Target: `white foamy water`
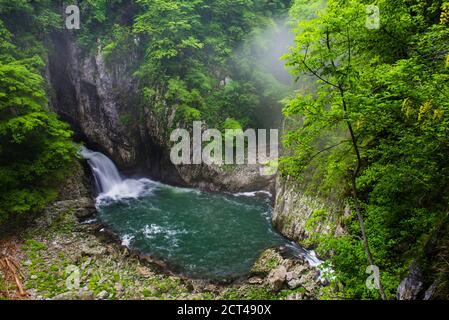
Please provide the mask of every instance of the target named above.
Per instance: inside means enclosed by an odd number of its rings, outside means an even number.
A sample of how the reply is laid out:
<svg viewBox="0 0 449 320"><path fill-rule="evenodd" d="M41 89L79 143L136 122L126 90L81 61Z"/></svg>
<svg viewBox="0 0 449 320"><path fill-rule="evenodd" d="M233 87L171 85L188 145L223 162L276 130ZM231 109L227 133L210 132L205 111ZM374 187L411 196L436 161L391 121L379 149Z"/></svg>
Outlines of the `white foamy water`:
<svg viewBox="0 0 449 320"><path fill-rule="evenodd" d="M150 194L151 190L154 185L153 181L146 179L132 180L134 179L126 179L114 185L108 190L106 192L102 192L98 197L96 201L100 203L106 201L118 201L126 199L136 199L142 196Z"/></svg>
<svg viewBox="0 0 449 320"><path fill-rule="evenodd" d="M286 244L287 247L291 249L291 250L296 256L305 258L311 266L316 267L317 267L324 263L317 256L314 250L307 250L299 246L294 242L293 241L291 242Z"/></svg>
<svg viewBox="0 0 449 320"><path fill-rule="evenodd" d="M131 243L134 239L135 237L131 235L126 234L121 237L122 243L122 245L126 247L130 247Z"/></svg>
<svg viewBox="0 0 449 320"><path fill-rule="evenodd" d="M320 260L314 250L306 250L299 246L294 242L292 242L286 245L289 247L296 256L300 257L304 257L310 266L317 268L320 272L319 279L326 279L330 280L334 279L333 273L333 269L325 264L325 261Z"/></svg>
<svg viewBox="0 0 449 320"><path fill-rule="evenodd" d="M232 194L237 197L241 196L250 197L254 197L261 194L271 197L273 196L269 191L263 190L259 190L261 191L244 192L236 193Z"/></svg>
<svg viewBox="0 0 449 320"><path fill-rule="evenodd" d="M167 228L153 224L149 225L146 225L142 231L146 238L152 238L156 236L163 236L169 239L173 239L178 235L183 234L187 234L187 230L182 230Z"/></svg>
<svg viewBox="0 0 449 320"><path fill-rule="evenodd" d="M125 199L136 199L151 192L151 188L159 184L149 179L123 179L114 163L107 157L101 153L92 151L83 146L80 151L80 155L85 159L86 159L93 173L97 188L100 193L97 199L97 204L107 201L119 201Z"/></svg>

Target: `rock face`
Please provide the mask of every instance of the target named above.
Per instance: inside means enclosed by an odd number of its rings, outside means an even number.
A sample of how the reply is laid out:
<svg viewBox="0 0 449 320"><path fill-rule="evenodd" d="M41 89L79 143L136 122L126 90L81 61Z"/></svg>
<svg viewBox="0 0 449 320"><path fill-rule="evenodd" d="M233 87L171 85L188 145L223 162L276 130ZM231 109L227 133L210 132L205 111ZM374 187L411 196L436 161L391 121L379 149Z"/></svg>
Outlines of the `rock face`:
<svg viewBox="0 0 449 320"><path fill-rule="evenodd" d="M420 294L424 287L423 278L422 272L418 264L414 262L411 267L408 275L401 283L398 288L398 292L397 296L398 300L416 300Z"/></svg>
<svg viewBox="0 0 449 320"><path fill-rule="evenodd" d="M446 215L441 221L439 226L430 237L420 255L415 259L410 268L408 273L402 281L397 290L397 298L400 300L447 300L449 296L449 252L447 249L449 245L449 215Z"/></svg>
<svg viewBox="0 0 449 320"><path fill-rule="evenodd" d="M65 32L52 35L53 48L48 57L48 65L47 76L53 89L52 107L64 121L70 123L78 139L84 142L93 149L103 152L114 161L121 170L131 174L141 174L170 184L192 186L211 191L250 191L266 189L274 183L272 178L259 175L259 168L244 167L222 168L204 165L198 166L190 165L176 166L171 163L169 155L170 150L165 127L171 127L172 123L162 124L154 114L151 105L142 105L138 91L139 81L132 75L140 61L136 52L124 58L119 62L106 63L99 47L95 54L86 54L79 49L70 34ZM176 106L167 106L168 118L173 122Z"/></svg>
<svg viewBox="0 0 449 320"><path fill-rule="evenodd" d="M212 191L225 191L234 192L255 191L266 190L274 193L275 181L275 176L265 176L260 174L260 166L256 165L250 166L243 166L221 167L205 165L204 164L198 166L192 165L178 166L177 169L184 182L189 185L203 190Z"/></svg>
<svg viewBox="0 0 449 320"><path fill-rule="evenodd" d="M107 154L118 166L122 171L147 175L159 180L177 184L181 184L182 180L174 167L170 163L167 150L160 143L160 138L150 134L157 131L157 122L151 120L151 115L143 115L140 108L138 90L138 81L132 75L138 61L136 52L124 58L119 62L107 63L101 53L101 48L94 54L88 54L80 50L69 33L56 33L52 36L53 48L49 54L47 75L53 90L51 102L53 108L63 120L71 124L77 139L86 143L89 147ZM143 116L147 121L139 121Z"/></svg>
<svg viewBox="0 0 449 320"><path fill-rule="evenodd" d="M134 133L127 131L121 123L120 117L126 109L136 104L136 97L131 93L135 91L136 82L129 77L129 69L134 57L129 57L120 65L114 66L112 70L107 68L102 55L98 53L94 56L84 57L81 51L74 43L68 34L57 33L53 37L54 49L49 56L49 76L54 92L52 103L53 107L63 120L68 121L81 136L87 138L89 143L98 146L107 153L115 155L114 160L122 165L133 164L137 161L136 151L132 146L136 143Z"/></svg>
<svg viewBox="0 0 449 320"><path fill-rule="evenodd" d="M34 223L39 227L49 227L63 215L66 214L74 214L80 221L85 220L93 216L96 212L95 203L89 188L89 181L85 173L83 167L78 163L74 163L73 175L60 187L58 199L47 206L40 217Z"/></svg>
<svg viewBox="0 0 449 320"><path fill-rule="evenodd" d="M337 236L343 232L338 221L338 213L344 211L341 207L329 201L325 200L318 195L314 196L309 196L304 193L304 188L290 178L286 178L278 177L276 184L276 200L272 218L274 226L283 234L290 239L294 240L307 247L314 245L308 241L313 233L327 234L333 233Z"/></svg>
<svg viewBox="0 0 449 320"><path fill-rule="evenodd" d="M408 274L402 281L397 290L397 300L435 300L433 299L442 300L447 300L447 279L445 280L443 275L438 275L434 277L424 274L423 268L416 259L409 270ZM428 278L434 278L433 282Z"/></svg>

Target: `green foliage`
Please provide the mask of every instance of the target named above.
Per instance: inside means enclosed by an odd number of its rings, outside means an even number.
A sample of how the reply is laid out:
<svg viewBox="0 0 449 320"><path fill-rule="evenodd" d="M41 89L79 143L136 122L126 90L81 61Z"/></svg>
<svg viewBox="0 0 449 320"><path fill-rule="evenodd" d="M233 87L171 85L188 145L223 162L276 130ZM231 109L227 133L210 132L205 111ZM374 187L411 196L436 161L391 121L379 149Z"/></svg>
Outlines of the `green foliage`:
<svg viewBox="0 0 449 320"><path fill-rule="evenodd" d="M124 58L133 54L132 49L134 46L133 38L134 39L131 29L129 27L116 24L113 27L112 34L109 44L105 45L102 51L103 56L105 60L109 65L113 65L115 63L123 61Z"/></svg>
<svg viewBox="0 0 449 320"><path fill-rule="evenodd" d="M298 93L296 97L288 102L284 112L290 120L290 128L285 137L285 144L291 154L282 161L283 173L301 179L311 168L318 173L323 184L346 191L349 206L353 207L350 185L352 173L357 172L357 186L362 203L368 237L374 260L381 270L381 278L389 298L393 298L400 280L447 208L446 187L448 183L447 132L449 105L447 99L449 72L445 66L449 31L439 20L443 8L442 2L408 1L377 1L381 11L381 30L367 30L364 25L366 19L365 8L368 2L329 0L326 9L320 11L314 19L300 22L297 29L296 46L286 58L294 75L307 80L305 73L317 79L313 87ZM367 260L360 238L361 229L354 213L343 221L348 234L339 238L320 237L321 250L333 252L332 263L335 270L334 286L340 297L359 298L379 298L378 293L365 287ZM361 171L356 171L357 161L346 127L351 123L361 152Z"/></svg>
<svg viewBox="0 0 449 320"><path fill-rule="evenodd" d="M36 55L29 58L17 58L10 53L17 51L15 46L9 41L13 38L0 20L0 34L2 41L0 56L0 174L0 223L12 216L38 212L50 201L57 196L56 184L63 179L69 166L74 158L75 148L70 139L72 134L68 129L67 125L59 121L54 113L48 111L44 80L39 72L39 68L43 66L42 60Z"/></svg>
<svg viewBox="0 0 449 320"><path fill-rule="evenodd" d="M240 122L232 118L227 118L224 123L224 125L223 125L225 130L241 130L242 128L242 126Z"/></svg>
<svg viewBox="0 0 449 320"><path fill-rule="evenodd" d="M107 65L112 68L121 63L133 68L139 81L143 105L149 106L166 133L174 126L189 127L194 120L204 120L212 127L231 125L230 118L240 127L250 126L270 126L270 116L280 112L279 101L288 88L272 76L269 71L251 58L256 51L262 55L272 48L263 38L263 28L275 26L273 20L287 11L291 1L279 0L253 1L201 0L190 1L146 0L87 0L79 3L82 14L82 29L71 31L86 56L101 52ZM42 60L47 50L43 44L49 33L62 30L63 22L60 5L49 0L29 1L23 0L11 2L1 0L0 5L0 57L1 61L0 124L1 143L0 148L0 175L2 179L1 218L38 211L56 196L55 185L64 175L67 167L74 154L74 149L69 142L71 133L47 108L45 84L40 74L44 65ZM120 124L126 127L135 125L143 115L130 110L120 114Z"/></svg>
<svg viewBox="0 0 449 320"><path fill-rule="evenodd" d="M108 67L125 65L139 81L141 100L137 110L151 109L164 132L175 126L190 127L192 120L203 120L211 127L220 127L227 118L235 118L245 127L272 127L280 124L281 101L291 87L272 75L273 71L259 62L260 58L272 52L272 44L265 39L264 33L267 28L278 29L275 19L286 14L291 0L236 1L220 0L209 1L201 0L156 0L112 0L90 0L80 2L80 9L83 15L81 29L72 32L85 55L93 55L101 52Z"/></svg>
<svg viewBox="0 0 449 320"><path fill-rule="evenodd" d="M146 99L148 91L153 90L153 95L144 101L155 105L160 120L164 123L169 123L170 114L164 111L166 106L158 105L158 96L168 96L167 106L178 106L176 120L185 126L193 119L206 121L210 127L218 127L228 118L234 118L241 122L243 126L253 126L257 127L271 125L270 115L279 114L280 106L279 101L286 89L279 81L269 76L269 72L250 59L259 48L250 51L255 31L273 25L273 21L266 17L275 17L283 13L288 6L289 1L261 1L256 3L245 1L229 1L219 0L211 1L197 0L193 1L137 0L138 10L132 30L140 41L139 47L144 56L144 61L135 73L141 81L142 92ZM260 53L268 52L270 48L266 47Z"/></svg>
<svg viewBox="0 0 449 320"><path fill-rule="evenodd" d="M77 42L84 51L85 55L98 53L98 45L105 49L108 56L111 54L113 49L117 49L117 55L127 49L132 49L129 45L133 40L132 38L126 38L127 30L130 26L130 22L127 14L133 11L133 1L125 0L89 0L80 2L80 11L82 14L81 29L75 31Z"/></svg>
<svg viewBox="0 0 449 320"><path fill-rule="evenodd" d="M204 103L197 89L189 90L187 87L186 82L177 78L175 79L170 79L168 82L168 88L166 92L165 98L168 103L179 106L177 112L177 120L183 122L187 124L192 122L201 118L201 113L198 109L202 107Z"/></svg>
<svg viewBox="0 0 449 320"><path fill-rule="evenodd" d="M286 154L281 163L282 174L314 182L319 193L344 195L349 208L354 209L350 183L354 171L370 246L375 263L380 267L382 280L389 298L393 298L400 280L447 211L448 159L449 87L449 56L447 51L449 10L449 1L403 0L376 0L381 12L379 31L365 28L367 6L372 1L338 0L296 0L291 7L289 23L296 25L296 44L286 58L288 68L301 82L301 90L287 102L284 113L287 119L285 139ZM279 125L280 100L290 92L291 85L278 75L261 59L274 49L266 30L276 33L283 26L280 18L292 4L286 0L247 1L243 0L88 0L80 2L83 17L81 30L72 32L87 56L101 51L108 66L131 62L134 74L139 81L142 102L156 117L162 128L168 131L175 126L189 127L192 121L203 120L211 127L236 130ZM56 196L56 184L64 179L75 153L70 130L47 109L47 95L41 74L45 52L44 41L49 32L61 30L62 22L58 5L50 0L0 0L0 197L0 223L11 217L37 212ZM365 287L367 259L360 237L360 226L352 209L347 216L339 217L347 234L337 238L312 235L320 245L318 252L332 252L331 262L335 278L328 292L343 298L379 298L378 293ZM263 290L250 288L242 293L229 292L229 297L272 298L271 294ZM169 281L155 282L156 292L147 291L148 296L174 290L179 284ZM126 111L120 117L120 124L126 127L135 126L141 115ZM307 223L307 229L312 230L326 218L327 211L316 210ZM356 143L360 149L360 171L348 129L348 123L353 127ZM106 289L99 281L101 274L94 274L88 283L95 292ZM39 285L60 288L45 273L35 270L44 281ZM38 258L39 244L28 243L29 250Z"/></svg>
<svg viewBox="0 0 449 320"><path fill-rule="evenodd" d="M43 39L49 32L61 29L62 21L58 8L54 1L50 0L40 0L36 1L20 0L16 1L0 0L0 19L8 28L10 33L14 34L14 43L22 50L18 50L14 53L22 58L30 57L36 54L42 56L46 50L42 43Z"/></svg>
<svg viewBox="0 0 449 320"><path fill-rule="evenodd" d="M311 19L316 17L316 14L326 6L326 0L318 0L314 1L306 0L297 0L293 2L293 3L289 11L289 14L292 21L297 23L297 21L306 20Z"/></svg>

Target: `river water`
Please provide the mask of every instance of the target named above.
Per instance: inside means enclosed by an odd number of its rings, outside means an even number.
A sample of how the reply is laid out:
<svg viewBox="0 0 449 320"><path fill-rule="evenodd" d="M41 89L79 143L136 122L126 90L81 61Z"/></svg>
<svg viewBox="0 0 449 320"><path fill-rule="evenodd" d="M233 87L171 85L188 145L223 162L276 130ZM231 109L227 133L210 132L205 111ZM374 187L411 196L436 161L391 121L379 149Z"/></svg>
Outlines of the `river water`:
<svg viewBox="0 0 449 320"><path fill-rule="evenodd" d="M170 186L147 179L123 179L113 162L103 154L83 148L80 153L88 162L92 170L99 192L97 199L98 219L120 236L124 245L165 262L175 271L183 273L192 277L219 280L232 279L247 275L260 254L265 250L272 247L287 246L294 254L304 256L313 264L320 264L315 256L290 242L274 230L271 223L271 215L272 211L270 195L259 192L230 194L224 193L208 193L197 190Z"/></svg>

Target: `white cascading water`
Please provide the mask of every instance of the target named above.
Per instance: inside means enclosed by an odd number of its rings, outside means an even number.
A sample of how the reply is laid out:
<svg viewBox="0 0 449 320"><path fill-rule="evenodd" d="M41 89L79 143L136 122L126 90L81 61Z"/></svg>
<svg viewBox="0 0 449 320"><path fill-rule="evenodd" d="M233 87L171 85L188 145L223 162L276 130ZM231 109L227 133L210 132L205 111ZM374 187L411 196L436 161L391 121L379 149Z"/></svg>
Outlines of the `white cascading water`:
<svg viewBox="0 0 449 320"><path fill-rule="evenodd" d="M122 199L137 198L143 194L148 192L150 185L157 184L149 179L141 179L137 180L133 179L122 179L116 166L108 157L101 153L92 151L82 145L80 152L80 155L85 159L86 159L91 169L95 179L97 187L100 193L100 194L96 201L101 202L105 200L110 200L117 201Z"/></svg>

